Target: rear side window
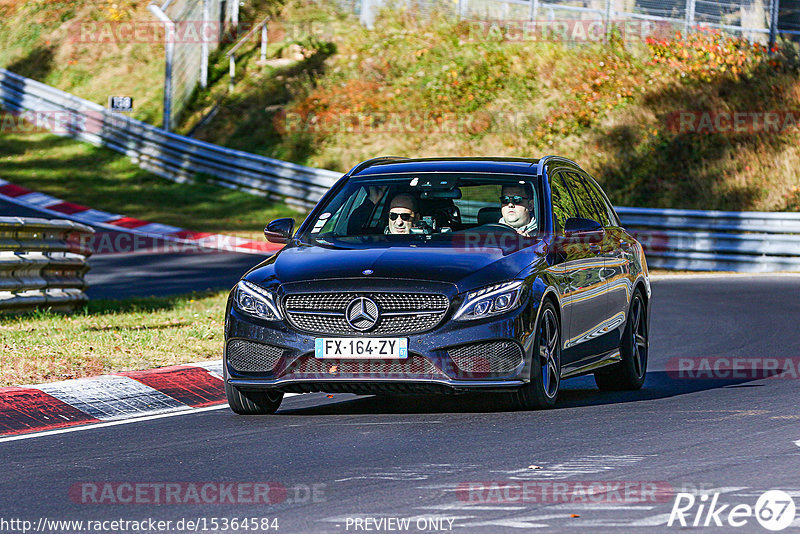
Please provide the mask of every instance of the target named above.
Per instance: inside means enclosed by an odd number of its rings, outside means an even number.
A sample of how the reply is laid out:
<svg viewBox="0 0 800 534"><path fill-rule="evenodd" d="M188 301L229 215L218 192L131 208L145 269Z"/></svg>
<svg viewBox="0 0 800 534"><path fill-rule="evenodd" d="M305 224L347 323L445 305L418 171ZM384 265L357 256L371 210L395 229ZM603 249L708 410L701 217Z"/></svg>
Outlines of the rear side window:
<svg viewBox="0 0 800 534"><path fill-rule="evenodd" d="M563 233L564 226L567 218L575 217L579 216L578 211L568 189L565 184L561 173L554 173L550 182L554 222L555 233L559 234Z"/></svg>
<svg viewBox="0 0 800 534"><path fill-rule="evenodd" d="M584 186L583 181L576 173L563 173L563 175L577 207L581 217L595 220L602 224L608 217L601 217L592 199L588 189Z"/></svg>
<svg viewBox="0 0 800 534"><path fill-rule="evenodd" d="M612 219L610 218L597 190L590 185L590 181L584 174L577 174L575 175L580 182L583 188L585 189L597 216L596 220L606 227L612 225Z"/></svg>
<svg viewBox="0 0 800 534"><path fill-rule="evenodd" d="M617 215L610 203L599 187L593 179L587 176L583 176L583 182L590 191L599 211L605 212L608 222L608 223L601 221L606 226L619 226L619 221Z"/></svg>

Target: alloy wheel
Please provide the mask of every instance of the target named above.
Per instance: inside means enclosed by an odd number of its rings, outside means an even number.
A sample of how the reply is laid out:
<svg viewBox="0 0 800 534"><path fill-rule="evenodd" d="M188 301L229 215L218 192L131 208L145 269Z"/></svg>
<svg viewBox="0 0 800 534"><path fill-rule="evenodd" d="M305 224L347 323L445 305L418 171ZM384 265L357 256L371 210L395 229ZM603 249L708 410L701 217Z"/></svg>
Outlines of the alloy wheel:
<svg viewBox="0 0 800 534"><path fill-rule="evenodd" d="M647 328L646 321L644 321L643 306L642 300L637 296L634 302L632 311L633 323L631 329L634 367L637 377L641 377L646 366L648 346L647 339Z"/></svg>
<svg viewBox="0 0 800 534"><path fill-rule="evenodd" d="M542 388L544 393L548 398L552 398L556 396L558 392L560 379L560 356L559 329L557 320L551 309L546 309L542 318L539 333L539 355L541 363L542 381Z"/></svg>

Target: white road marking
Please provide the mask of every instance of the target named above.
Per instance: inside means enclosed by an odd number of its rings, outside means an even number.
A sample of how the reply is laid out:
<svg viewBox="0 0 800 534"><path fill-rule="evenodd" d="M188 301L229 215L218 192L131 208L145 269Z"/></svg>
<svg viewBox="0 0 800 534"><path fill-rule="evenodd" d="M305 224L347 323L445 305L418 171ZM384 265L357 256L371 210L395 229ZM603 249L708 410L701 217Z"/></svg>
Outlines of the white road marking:
<svg viewBox="0 0 800 534"><path fill-rule="evenodd" d="M526 468L522 468L510 470L496 470L490 472L505 475L511 480L524 480L541 479L548 480L568 478L577 475L584 475L600 473L640 462L649 456L627 455L620 456L604 455L595 455L576 459L553 465L543 465L543 469L533 470Z"/></svg>
<svg viewBox="0 0 800 534"><path fill-rule="evenodd" d="M795 441L793 442L796 446L800 447L800 440Z"/></svg>
<svg viewBox="0 0 800 534"><path fill-rule="evenodd" d="M637 520L630 522L625 523L626 525L633 526L655 526L666 525L670 516L669 512L665 514L659 514L650 516Z"/></svg>
<svg viewBox="0 0 800 534"><path fill-rule="evenodd" d="M469 510L486 511L508 511L523 510L527 508L526 506L500 506L486 505L472 504L465 502L454 503L434 505L417 506L415 509L431 509L443 511L456 510L471 511Z"/></svg>
<svg viewBox="0 0 800 534"><path fill-rule="evenodd" d="M0 438L0 443L5 442L36 438L81 431L92 430L108 427L141 422L170 417L179 416L214 410L227 409L228 404L221 404L221 405L199 408L192 408L188 407L169 413L164 413L128 419L90 424L27 434L9 436Z"/></svg>
<svg viewBox="0 0 800 534"><path fill-rule="evenodd" d="M417 489L421 489L436 490L444 492L454 492L459 491L458 484L433 484L427 485L416 486Z"/></svg>
<svg viewBox="0 0 800 534"><path fill-rule="evenodd" d="M343 482L353 480L382 480L415 481L428 480L432 473L441 474L452 474L479 467L476 465L432 464L419 464L410 466L388 468L384 470L365 473L337 479L333 482Z"/></svg>
<svg viewBox="0 0 800 534"><path fill-rule="evenodd" d="M71 427L11 436L0 437L0 443L69 433L121 425L132 423L136 423L165 418L179 416L188 415L203 412L230 408L225 402L219 405L197 408L187 406L172 412L144 416L112 421L82 425L78 425ZM286 393L284 397L299 395L294 393Z"/></svg>
<svg viewBox="0 0 800 534"><path fill-rule="evenodd" d="M620 504L604 503L563 503L552 505L552 508L557 509L574 509L597 510L649 510L656 507L649 505L641 505L637 503Z"/></svg>

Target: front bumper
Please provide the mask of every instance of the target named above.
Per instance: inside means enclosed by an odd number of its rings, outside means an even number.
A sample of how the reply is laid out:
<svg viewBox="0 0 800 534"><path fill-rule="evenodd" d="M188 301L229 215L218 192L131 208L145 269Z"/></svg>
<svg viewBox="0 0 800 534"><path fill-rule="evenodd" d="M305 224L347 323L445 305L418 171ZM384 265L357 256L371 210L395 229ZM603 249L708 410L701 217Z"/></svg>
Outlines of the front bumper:
<svg viewBox="0 0 800 534"><path fill-rule="evenodd" d="M453 393L471 391L498 391L519 388L530 380L530 355L532 342L530 308L524 305L508 314L479 321L452 321L447 318L436 329L407 336L409 356L406 360L324 360L314 358L315 336L290 329L282 322L264 322L229 308L226 324L226 339L224 363L225 377L229 384L244 390L275 390L298 393L320 391L364 394L385 393ZM233 366L228 350L242 342L281 350L271 370L250 368L244 371L239 359ZM495 352L480 351L484 347L497 348L499 343L501 348L519 355L519 361L505 359L500 369L492 359ZM465 347L469 351L467 360L463 359Z"/></svg>

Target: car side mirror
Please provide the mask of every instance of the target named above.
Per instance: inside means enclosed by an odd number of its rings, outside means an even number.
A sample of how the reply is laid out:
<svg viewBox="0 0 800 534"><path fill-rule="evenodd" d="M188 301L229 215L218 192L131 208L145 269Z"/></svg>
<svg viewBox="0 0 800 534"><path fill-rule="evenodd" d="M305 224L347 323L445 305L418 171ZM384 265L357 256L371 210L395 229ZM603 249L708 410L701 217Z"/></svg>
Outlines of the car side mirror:
<svg viewBox="0 0 800 534"><path fill-rule="evenodd" d="M603 226L598 222L592 219L575 217L576 218L569 218L565 221L564 228L564 232L565 236L571 236L576 234L593 233L602 233L604 230Z"/></svg>
<svg viewBox="0 0 800 534"><path fill-rule="evenodd" d="M292 237L294 226L294 218L281 218L272 221L267 225L264 231L265 236L268 241L274 243L285 243Z"/></svg>

